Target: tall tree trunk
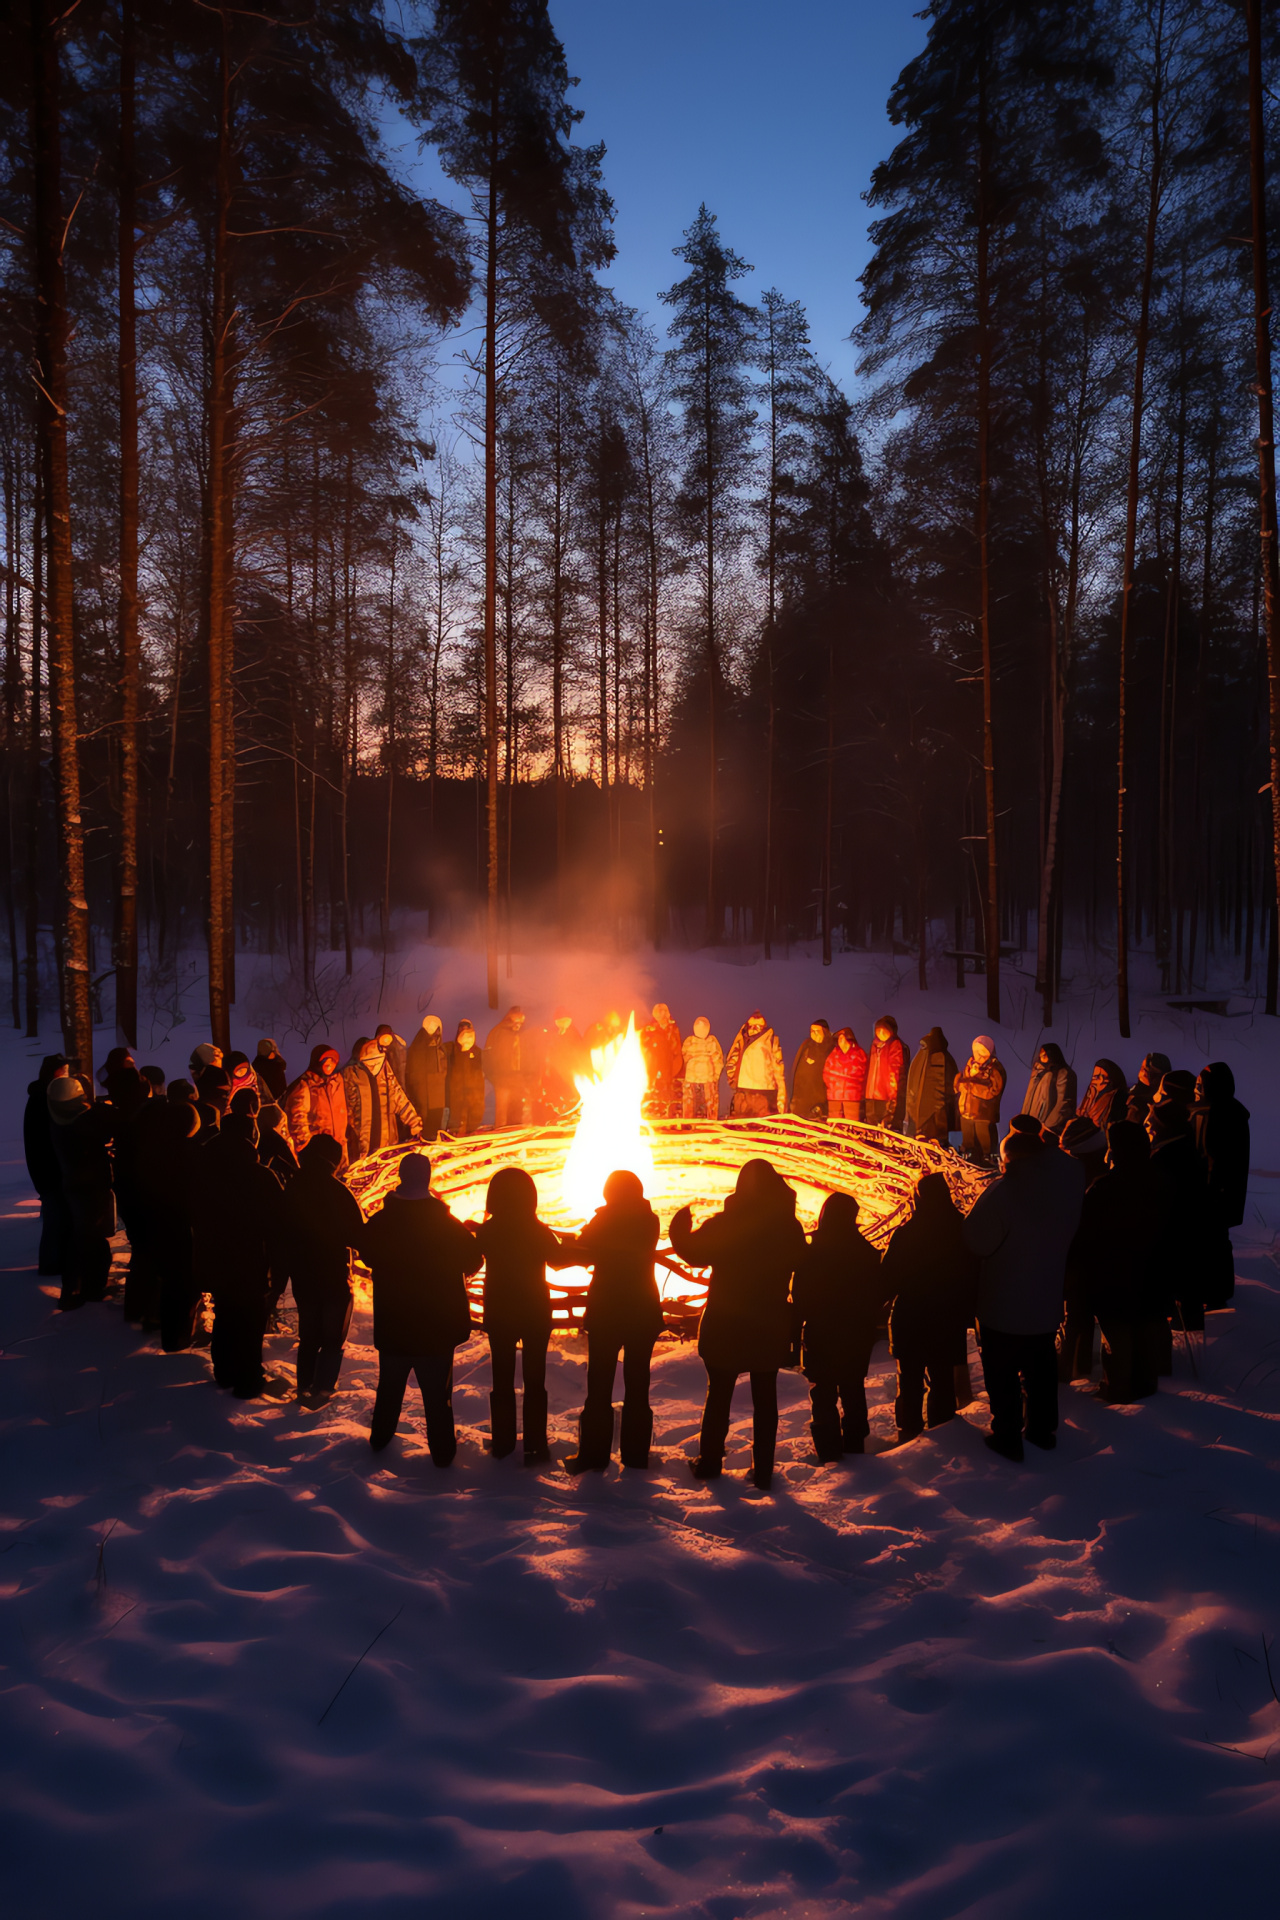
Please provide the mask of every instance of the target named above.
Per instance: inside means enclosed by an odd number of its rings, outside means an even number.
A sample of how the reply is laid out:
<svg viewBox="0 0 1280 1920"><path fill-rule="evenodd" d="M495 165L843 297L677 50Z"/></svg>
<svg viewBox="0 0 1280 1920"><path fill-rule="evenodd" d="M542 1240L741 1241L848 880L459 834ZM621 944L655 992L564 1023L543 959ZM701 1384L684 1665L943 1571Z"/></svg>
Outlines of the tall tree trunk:
<svg viewBox="0 0 1280 1920"><path fill-rule="evenodd" d="M829 622L827 656L827 717L825 751L825 791L822 870L821 917L822 965L832 965L832 911L835 733L835 661L836 657L834 609L829 606L827 616ZM923 951L924 931L922 923L920 934Z"/></svg>
<svg viewBox="0 0 1280 1920"><path fill-rule="evenodd" d="M228 872L227 767L232 748L229 703L232 612L229 603L233 530L230 526L234 331L229 225L233 188L232 67L226 15L221 21L213 243L210 361L207 412L208 462L206 516L206 663L208 716L209 882L208 954L210 1027L213 1043L225 1051L230 1049L230 1005L227 958L232 932L227 923L230 876Z"/></svg>
<svg viewBox="0 0 1280 1920"><path fill-rule="evenodd" d="M1151 295L1161 194L1163 154L1161 116L1164 58L1161 14L1158 24L1151 98L1151 165L1135 349L1120 617L1117 761L1116 903L1117 917L1117 992L1119 1031L1123 1039L1131 1036L1129 977L1127 858L1127 730L1128 671L1136 549L1145 369L1149 341Z"/></svg>
<svg viewBox="0 0 1280 1920"><path fill-rule="evenodd" d="M1268 262L1267 257L1265 140L1261 35L1261 0L1245 0L1248 43L1253 274L1255 299L1255 372L1259 419L1260 581L1267 670L1273 862L1275 891L1267 984L1266 1013L1277 1014L1276 926L1280 899L1280 564L1277 548L1277 510Z"/></svg>
<svg viewBox="0 0 1280 1920"><path fill-rule="evenodd" d="M28 739L25 900L26 1038L36 1038L39 1030L39 917L41 865L40 858L42 795L41 759L42 726L41 654L44 624L44 516L43 457L37 447L33 478L31 633L31 686L28 719Z"/></svg>
<svg viewBox="0 0 1280 1920"><path fill-rule="evenodd" d="M6 447L5 472L6 561L4 669L4 728L5 898L10 964L11 1014L13 1029L20 1030L22 1022L21 968L17 928L15 852L15 791L21 762L19 713L21 701L20 634L22 469L20 455L21 439L16 434L10 447Z"/></svg>
<svg viewBox="0 0 1280 1920"><path fill-rule="evenodd" d="M138 962L138 724L139 690L138 572L138 497L139 477L135 270L136 223L135 100L136 41L132 0L121 0L120 31L118 199L118 370L120 454L119 489L118 642L120 677L120 825L116 957L116 1021L118 1033L131 1047L137 1043Z"/></svg>
<svg viewBox="0 0 1280 1920"><path fill-rule="evenodd" d="M992 326L990 280L991 218L989 205L990 145L986 89L987 52L984 20L979 55L979 131L977 210L978 488L977 521L979 573L979 619L982 661L983 715L983 767L986 849L986 909L984 914L987 1016L994 1022L1000 1021L1000 929L993 703L994 682L991 626L990 549L990 439Z"/></svg>
<svg viewBox="0 0 1280 1920"><path fill-rule="evenodd" d="M64 1047L85 1075L92 1076L93 1033L90 995L89 918L85 881L79 766L71 513L68 452L67 387L68 322L64 252L67 224L62 202L59 31L65 12L51 0L31 0L33 75L34 245L37 301L35 369L45 484L48 648L51 728L55 752L60 894L59 909Z"/></svg>
<svg viewBox="0 0 1280 1920"><path fill-rule="evenodd" d="M712 388L712 330L710 316L710 294L708 288L704 310L703 435L705 450L705 575L708 748L708 815L706 937L708 945L719 944L720 922L717 912L717 834L718 812L717 718L716 706L718 661L715 598L715 508L714 415Z"/></svg>
<svg viewBox="0 0 1280 1920"><path fill-rule="evenodd" d="M487 803L486 866L486 974L488 1006L498 1008L499 792L496 632L497 553L497 339L498 159L495 134L490 160L486 225L485 320L485 461L484 711L486 797ZM499 117L495 100L491 123L496 130Z"/></svg>
<svg viewBox="0 0 1280 1920"><path fill-rule="evenodd" d="M353 516L353 466L351 452L348 448L345 471L345 496L342 561L343 627L342 682L343 701L341 726L340 831L339 851L345 973L349 979L353 971L353 943L350 871L350 801L358 734L358 722L354 643Z"/></svg>

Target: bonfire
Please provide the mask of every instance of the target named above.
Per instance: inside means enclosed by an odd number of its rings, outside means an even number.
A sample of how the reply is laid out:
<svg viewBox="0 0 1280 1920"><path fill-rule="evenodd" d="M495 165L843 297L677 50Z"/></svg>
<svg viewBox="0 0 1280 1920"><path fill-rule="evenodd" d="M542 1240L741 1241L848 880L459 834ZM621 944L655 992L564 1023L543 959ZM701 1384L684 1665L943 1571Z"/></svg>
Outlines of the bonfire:
<svg viewBox="0 0 1280 1920"><path fill-rule="evenodd" d="M537 1181L540 1215L563 1233L579 1229L602 1202L602 1185L610 1172L624 1168L637 1173L662 1224L658 1274L668 1328L682 1334L692 1330L705 1299L705 1281L676 1260L665 1237L674 1213L688 1204L697 1223L721 1207L747 1160L767 1158L795 1190L798 1217L811 1230L828 1195L839 1190L858 1197L862 1230L881 1248L910 1209L916 1183L925 1172L942 1171L958 1206L967 1213L989 1177L947 1148L850 1121L817 1121L788 1116L723 1121L647 1118L643 1108L648 1081L633 1019L624 1034L591 1055L591 1073L578 1079L579 1108L570 1120L440 1140L430 1148L433 1189L463 1221L483 1219L488 1181L501 1166L519 1165ZM348 1183L367 1214L376 1210L397 1181L403 1146L374 1154L351 1170ZM554 1320L567 1332L580 1319L589 1275L577 1268L550 1275ZM480 1281L470 1282L475 1317L479 1319Z"/></svg>

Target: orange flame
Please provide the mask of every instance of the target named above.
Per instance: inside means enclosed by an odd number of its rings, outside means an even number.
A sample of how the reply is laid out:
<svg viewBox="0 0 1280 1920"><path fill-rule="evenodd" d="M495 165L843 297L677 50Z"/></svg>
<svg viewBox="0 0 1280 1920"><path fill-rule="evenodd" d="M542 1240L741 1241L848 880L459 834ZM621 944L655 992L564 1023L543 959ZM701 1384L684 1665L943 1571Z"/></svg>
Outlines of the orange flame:
<svg viewBox="0 0 1280 1920"><path fill-rule="evenodd" d="M647 1089L647 1077L641 1045L631 1015L624 1035L591 1053L592 1077L574 1076L581 1101L580 1116L561 1179L562 1198L574 1216L586 1220L602 1202L604 1182L613 1171L624 1169L635 1173L650 1192L653 1185L654 1167L648 1129L643 1120L643 1103Z"/></svg>

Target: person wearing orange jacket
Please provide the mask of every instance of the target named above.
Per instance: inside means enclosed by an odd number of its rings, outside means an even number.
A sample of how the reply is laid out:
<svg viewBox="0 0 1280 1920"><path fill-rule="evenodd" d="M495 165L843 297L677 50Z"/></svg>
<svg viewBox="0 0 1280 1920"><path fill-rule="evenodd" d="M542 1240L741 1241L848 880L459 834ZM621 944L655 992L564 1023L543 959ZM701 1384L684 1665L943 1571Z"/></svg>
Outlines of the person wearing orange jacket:
<svg viewBox="0 0 1280 1920"><path fill-rule="evenodd" d="M342 1165L346 1166L348 1116L344 1084L339 1071L340 1053L326 1041L313 1047L308 1068L286 1091L286 1118L295 1153L300 1156L308 1141L317 1133L329 1134L342 1147Z"/></svg>

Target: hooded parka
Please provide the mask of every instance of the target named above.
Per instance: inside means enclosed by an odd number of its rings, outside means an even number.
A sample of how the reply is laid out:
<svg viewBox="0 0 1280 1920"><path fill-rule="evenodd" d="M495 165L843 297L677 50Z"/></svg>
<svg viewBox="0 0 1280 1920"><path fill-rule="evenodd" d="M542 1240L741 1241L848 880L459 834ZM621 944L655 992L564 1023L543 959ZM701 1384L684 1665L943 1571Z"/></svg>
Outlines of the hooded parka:
<svg viewBox="0 0 1280 1920"><path fill-rule="evenodd" d="M337 1066L340 1056L337 1049L326 1042L313 1047L308 1068L288 1089L286 1099L286 1118L295 1153L300 1156L310 1138L317 1133L324 1133L337 1140L343 1151L343 1164L346 1164L348 1119L345 1084ZM332 1057L334 1071L325 1074L322 1064L327 1055Z"/></svg>

